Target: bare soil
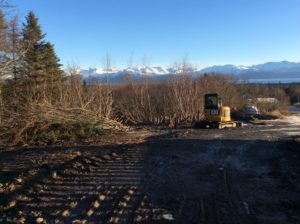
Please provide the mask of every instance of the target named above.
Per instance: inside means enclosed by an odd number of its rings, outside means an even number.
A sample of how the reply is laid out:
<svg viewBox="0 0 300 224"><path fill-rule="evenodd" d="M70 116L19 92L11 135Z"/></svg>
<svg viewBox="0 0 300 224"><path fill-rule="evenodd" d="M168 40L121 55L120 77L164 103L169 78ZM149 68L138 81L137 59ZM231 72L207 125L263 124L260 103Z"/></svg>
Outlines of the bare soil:
<svg viewBox="0 0 300 224"><path fill-rule="evenodd" d="M66 147L22 148L4 149L0 153L0 223L201 223L206 224L271 223L300 223L300 123L296 123L300 115L296 111L293 116L262 125L254 125L233 129L213 129L207 130L185 129L141 130L115 134L104 144Z"/></svg>

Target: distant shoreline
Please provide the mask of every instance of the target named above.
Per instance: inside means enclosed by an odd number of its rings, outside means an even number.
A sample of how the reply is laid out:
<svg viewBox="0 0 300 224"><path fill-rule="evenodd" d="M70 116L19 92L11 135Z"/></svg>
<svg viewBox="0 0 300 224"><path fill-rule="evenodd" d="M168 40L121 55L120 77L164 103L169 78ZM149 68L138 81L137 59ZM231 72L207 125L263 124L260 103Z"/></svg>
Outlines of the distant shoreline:
<svg viewBox="0 0 300 224"><path fill-rule="evenodd" d="M267 78L261 79L247 79L246 81L250 83L267 84L285 84L296 83L300 83L300 77L298 78L273 78L265 79ZM240 83L244 82L244 80L239 80Z"/></svg>

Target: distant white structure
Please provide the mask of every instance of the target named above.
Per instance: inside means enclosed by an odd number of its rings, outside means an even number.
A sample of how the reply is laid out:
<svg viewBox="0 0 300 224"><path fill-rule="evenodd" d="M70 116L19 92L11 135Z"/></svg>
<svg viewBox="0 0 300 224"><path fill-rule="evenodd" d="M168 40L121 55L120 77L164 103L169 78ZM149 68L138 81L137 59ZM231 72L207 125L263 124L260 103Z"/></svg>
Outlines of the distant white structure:
<svg viewBox="0 0 300 224"><path fill-rule="evenodd" d="M13 75L9 74L5 74L7 75L2 75L0 76L0 80L8 80L13 79Z"/></svg>
<svg viewBox="0 0 300 224"><path fill-rule="evenodd" d="M266 106L269 107L269 106L273 106L279 103L279 101L275 98L269 98L271 97L264 98L260 97L260 98L249 99L247 100L247 104L244 108L244 114L247 116L251 115L255 115L259 114L264 110Z"/></svg>
<svg viewBox="0 0 300 224"><path fill-rule="evenodd" d="M260 103L264 103L277 104L278 102L279 101L275 98L256 98L257 102Z"/></svg>

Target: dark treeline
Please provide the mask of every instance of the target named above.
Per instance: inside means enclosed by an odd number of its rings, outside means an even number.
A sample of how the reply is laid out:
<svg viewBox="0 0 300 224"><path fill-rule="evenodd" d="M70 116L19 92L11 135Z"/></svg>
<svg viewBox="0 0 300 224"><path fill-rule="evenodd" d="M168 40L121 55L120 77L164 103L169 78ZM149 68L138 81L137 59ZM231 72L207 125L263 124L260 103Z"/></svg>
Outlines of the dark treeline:
<svg viewBox="0 0 300 224"><path fill-rule="evenodd" d="M0 77L0 136L0 143L7 143L16 144L22 142L36 143L40 142L51 143L61 140L71 140L78 137L83 138L99 135L99 131L105 124L116 120L128 124L137 124L141 123L166 125L173 119L186 123L201 119L203 115L203 94L214 91L222 96L225 104L231 107L234 112L241 111L250 99L254 99L258 97L274 97L279 100L279 104L262 107L265 112L272 110L285 108L289 103L289 99L293 102L299 101L299 85L288 86L282 85L269 85L237 84L234 78L217 74L207 75L194 78L183 72L180 76L174 75L172 79L162 82L154 82L146 79L137 83L127 76L122 85L115 86L95 80L87 85L81 78L76 67L70 67L67 71L63 71L54 50L54 46L46 40L44 35L33 12L28 13L24 24L20 28L17 18L6 19L3 10L0 10ZM2 79L10 75L11 79Z"/></svg>
<svg viewBox="0 0 300 224"><path fill-rule="evenodd" d="M290 84L286 85L288 84L283 85L283 89L284 88L286 93L289 97L290 99L290 103L293 104L297 104L299 107L300 103L300 83L293 83L291 84Z"/></svg>

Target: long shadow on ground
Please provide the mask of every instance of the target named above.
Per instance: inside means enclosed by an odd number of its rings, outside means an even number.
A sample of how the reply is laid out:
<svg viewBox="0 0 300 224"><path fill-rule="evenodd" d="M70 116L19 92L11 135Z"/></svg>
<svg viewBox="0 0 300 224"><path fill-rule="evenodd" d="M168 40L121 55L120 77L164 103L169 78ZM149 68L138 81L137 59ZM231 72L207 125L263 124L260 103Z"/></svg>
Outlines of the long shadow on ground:
<svg viewBox="0 0 300 224"><path fill-rule="evenodd" d="M296 223L300 223L300 147L299 143L291 140L283 141L265 141L257 140L253 141L241 140L208 140L168 138L152 142L147 156L147 162L145 168L145 188L155 204L171 213L176 223Z"/></svg>
<svg viewBox="0 0 300 224"><path fill-rule="evenodd" d="M187 139L169 136L161 136L148 139L145 143L119 146L110 145L104 146L32 149L4 152L0 154L0 181L2 185L0 195L0 223L36 223L38 219L48 223L204 223L210 224L261 223L300 223L300 211L300 158L299 143L291 140L272 141L223 139L224 140L209 140L194 138Z"/></svg>

